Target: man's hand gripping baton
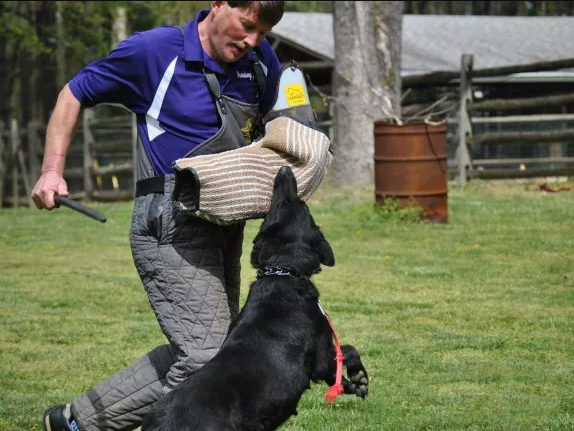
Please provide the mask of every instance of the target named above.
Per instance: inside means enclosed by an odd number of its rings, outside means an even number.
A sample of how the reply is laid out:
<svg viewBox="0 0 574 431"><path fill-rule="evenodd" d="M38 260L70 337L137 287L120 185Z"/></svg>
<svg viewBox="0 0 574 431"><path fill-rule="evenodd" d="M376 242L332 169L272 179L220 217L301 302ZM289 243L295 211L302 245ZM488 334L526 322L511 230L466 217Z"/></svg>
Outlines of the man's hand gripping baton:
<svg viewBox="0 0 574 431"><path fill-rule="evenodd" d="M81 203L66 197L55 195L54 200L58 206L63 205L68 207L83 214L101 222L106 222L106 217L102 214L86 206Z"/></svg>

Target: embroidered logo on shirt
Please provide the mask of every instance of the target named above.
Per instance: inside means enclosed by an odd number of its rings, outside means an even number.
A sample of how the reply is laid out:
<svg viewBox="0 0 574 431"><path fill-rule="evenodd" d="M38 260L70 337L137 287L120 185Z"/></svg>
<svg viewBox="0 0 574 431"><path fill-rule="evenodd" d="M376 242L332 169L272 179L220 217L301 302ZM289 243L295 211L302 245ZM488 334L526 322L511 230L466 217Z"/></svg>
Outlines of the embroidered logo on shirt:
<svg viewBox="0 0 574 431"><path fill-rule="evenodd" d="M245 71L240 72L240 71L235 72L237 73L238 78L253 80L253 76L252 73Z"/></svg>

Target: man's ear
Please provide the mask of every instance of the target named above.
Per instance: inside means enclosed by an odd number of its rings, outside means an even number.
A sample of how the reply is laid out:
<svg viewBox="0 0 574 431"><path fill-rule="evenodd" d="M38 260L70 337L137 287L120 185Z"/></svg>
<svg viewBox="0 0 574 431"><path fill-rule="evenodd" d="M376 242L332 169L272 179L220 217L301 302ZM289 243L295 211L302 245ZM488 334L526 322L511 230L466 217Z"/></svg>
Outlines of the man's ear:
<svg viewBox="0 0 574 431"><path fill-rule="evenodd" d="M211 11L215 14L217 14L226 3L225 1L211 1Z"/></svg>

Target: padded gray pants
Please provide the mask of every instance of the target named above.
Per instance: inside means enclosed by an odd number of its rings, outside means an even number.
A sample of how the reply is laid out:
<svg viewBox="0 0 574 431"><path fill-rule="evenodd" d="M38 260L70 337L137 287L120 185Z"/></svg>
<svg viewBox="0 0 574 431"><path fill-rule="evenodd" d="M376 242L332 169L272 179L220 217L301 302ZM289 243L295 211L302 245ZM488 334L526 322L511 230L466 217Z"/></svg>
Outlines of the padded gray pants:
<svg viewBox="0 0 574 431"><path fill-rule="evenodd" d="M240 278L240 259L242 247L244 222L228 226L219 226L183 213L176 209L171 199L173 176L168 176L163 194L150 194L135 198L131 232L131 245L135 263L158 321L170 344L158 347L103 383L89 390L74 400L71 412L85 431L106 430L130 430L138 427L146 414L162 394L170 390L211 359L219 349L226 335L230 322L238 313Z"/></svg>

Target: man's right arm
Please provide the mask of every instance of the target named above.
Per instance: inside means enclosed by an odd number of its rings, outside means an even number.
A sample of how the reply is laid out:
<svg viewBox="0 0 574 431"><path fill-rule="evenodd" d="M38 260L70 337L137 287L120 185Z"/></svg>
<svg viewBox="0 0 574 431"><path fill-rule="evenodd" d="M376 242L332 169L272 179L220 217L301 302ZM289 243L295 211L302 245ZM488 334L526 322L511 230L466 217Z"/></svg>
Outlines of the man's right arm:
<svg viewBox="0 0 574 431"><path fill-rule="evenodd" d="M54 195L68 196L68 191L66 182L63 177L65 162L81 111L81 105L71 91L67 84L59 94L55 107L47 127L45 147L41 175L32 192L32 198L39 209L53 209L56 205L54 201Z"/></svg>

